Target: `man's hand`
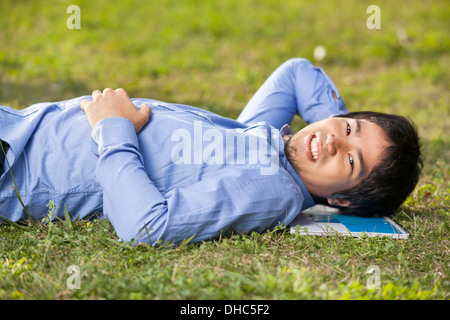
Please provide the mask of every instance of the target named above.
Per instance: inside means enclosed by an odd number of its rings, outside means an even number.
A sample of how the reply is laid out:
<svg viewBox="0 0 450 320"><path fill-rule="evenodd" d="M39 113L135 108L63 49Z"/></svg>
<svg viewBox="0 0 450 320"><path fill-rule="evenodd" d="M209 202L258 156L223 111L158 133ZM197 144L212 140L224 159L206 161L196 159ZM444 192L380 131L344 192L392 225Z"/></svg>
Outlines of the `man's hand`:
<svg viewBox="0 0 450 320"><path fill-rule="evenodd" d="M93 128L98 121L108 118L115 117L121 117L129 119L134 125L137 134L141 130L148 121L151 114L151 108L146 104L142 104L139 110L134 106L125 90L120 88L115 90L109 88L105 88L103 93L99 90L94 90L92 93L92 97L93 101L85 100L81 101L81 107L84 111L91 126Z"/></svg>

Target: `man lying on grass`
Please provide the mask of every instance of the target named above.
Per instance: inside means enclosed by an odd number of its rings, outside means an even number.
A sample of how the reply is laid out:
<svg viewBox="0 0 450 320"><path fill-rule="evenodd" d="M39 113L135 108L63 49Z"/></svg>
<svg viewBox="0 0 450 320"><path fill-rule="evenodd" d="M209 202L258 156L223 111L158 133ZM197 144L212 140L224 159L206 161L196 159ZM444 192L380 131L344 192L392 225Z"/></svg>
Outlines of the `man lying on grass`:
<svg viewBox="0 0 450 320"><path fill-rule="evenodd" d="M15 181L23 203L34 221L47 217L49 200L56 204L55 216L64 217L65 206L73 218L88 218L95 212L109 219L121 240L155 244L159 240L177 243L194 235L193 241L212 239L231 231L242 233L263 231L279 224L288 225L301 211L318 203L324 203L364 215L392 214L415 187L421 170L420 150L417 132L408 120L402 117L371 112L348 113L336 87L322 69L312 66L308 60L297 58L282 64L267 80L252 98L236 121L194 107L146 99L130 99L124 89L95 91L91 95L54 103L40 103L20 111L5 107L0 107L0 136L6 153L0 180L0 215L13 222L29 218L13 190ZM296 113L310 124L296 134L291 133L288 125Z"/></svg>

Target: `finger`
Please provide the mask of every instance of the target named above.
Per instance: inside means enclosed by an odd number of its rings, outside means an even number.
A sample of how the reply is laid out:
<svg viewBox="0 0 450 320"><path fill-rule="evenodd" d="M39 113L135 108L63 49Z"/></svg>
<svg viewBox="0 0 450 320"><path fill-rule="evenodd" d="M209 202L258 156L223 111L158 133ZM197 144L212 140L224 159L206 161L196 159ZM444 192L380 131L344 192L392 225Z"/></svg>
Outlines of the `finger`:
<svg viewBox="0 0 450 320"><path fill-rule="evenodd" d="M91 101L89 100L82 100L80 104L81 109L82 109L84 112L87 107L90 102L91 104Z"/></svg>
<svg viewBox="0 0 450 320"><path fill-rule="evenodd" d="M103 94L105 94L113 92L114 91L110 88L106 88L103 90Z"/></svg>
<svg viewBox="0 0 450 320"><path fill-rule="evenodd" d="M128 93L123 88L119 88L115 90L116 93L126 95L124 96L128 97Z"/></svg>
<svg viewBox="0 0 450 320"><path fill-rule="evenodd" d="M100 90L94 90L92 93L92 98L94 99L98 96L102 94Z"/></svg>
<svg viewBox="0 0 450 320"><path fill-rule="evenodd" d="M135 124L135 128L137 133L143 128L148 121L150 117L151 113L151 108L146 104L142 104L139 109L138 112L138 120Z"/></svg>
<svg viewBox="0 0 450 320"><path fill-rule="evenodd" d="M152 110L151 109L148 105L144 103L144 104L141 105L139 109L139 113L141 113L143 117L147 119L147 122L149 118L150 118Z"/></svg>

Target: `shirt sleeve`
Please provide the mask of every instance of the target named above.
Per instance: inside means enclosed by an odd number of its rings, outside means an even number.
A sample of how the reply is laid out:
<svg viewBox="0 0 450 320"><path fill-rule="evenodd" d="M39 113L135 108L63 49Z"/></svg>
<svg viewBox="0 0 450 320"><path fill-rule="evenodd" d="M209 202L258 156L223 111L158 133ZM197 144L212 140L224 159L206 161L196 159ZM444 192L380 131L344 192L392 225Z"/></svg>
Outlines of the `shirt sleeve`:
<svg viewBox="0 0 450 320"><path fill-rule="evenodd" d="M264 120L279 129L285 124L290 124L295 114L300 115L306 123L312 123L335 115L344 114L348 112L344 103L336 87L332 81L328 76L321 68L313 66L307 59L299 58L295 58L287 61L277 68L262 85L251 99L240 115L237 120L250 125Z"/></svg>
<svg viewBox="0 0 450 320"><path fill-rule="evenodd" d="M142 228L147 222L163 214L166 209L166 204L165 200L148 176L143 165L143 160L139 150L138 139L132 122L124 118L107 118L97 123L92 130L92 137L98 146L99 157L95 171L95 177L103 192L103 213L111 222L117 234L122 240L129 241L137 234L138 229Z"/></svg>
<svg viewBox="0 0 450 320"><path fill-rule="evenodd" d="M296 216L303 201L303 197L285 178L278 176L265 176L255 172L244 174L233 165L213 175L186 187L173 189L162 195L148 175L143 165L143 160L139 150L138 139L131 121L123 118L108 118L97 123L92 132L93 138L97 143L100 154L95 173L97 180L103 191L104 214L111 222L121 240L150 243L154 244L158 241L178 243L192 236L194 242L216 238L230 230L245 233L254 231L261 232L279 222L287 224Z"/></svg>

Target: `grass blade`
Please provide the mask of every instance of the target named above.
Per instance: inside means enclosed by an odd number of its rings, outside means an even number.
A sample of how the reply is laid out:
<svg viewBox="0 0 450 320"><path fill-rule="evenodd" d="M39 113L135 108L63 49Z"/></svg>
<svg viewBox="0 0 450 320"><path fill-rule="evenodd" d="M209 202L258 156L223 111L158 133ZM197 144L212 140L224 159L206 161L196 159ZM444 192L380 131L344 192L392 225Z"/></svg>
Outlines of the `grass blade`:
<svg viewBox="0 0 450 320"><path fill-rule="evenodd" d="M64 225L68 228L72 229L73 227L71 218L67 209L67 207L65 204L64 211L64 217L65 215Z"/></svg>
<svg viewBox="0 0 450 320"><path fill-rule="evenodd" d="M8 160L2 143L0 143L0 146L5 157L8 167L10 173L14 184L14 191L19 201L27 215L32 225L37 228L37 224L36 223L32 217L28 210L24 204L22 200L14 177Z"/></svg>

